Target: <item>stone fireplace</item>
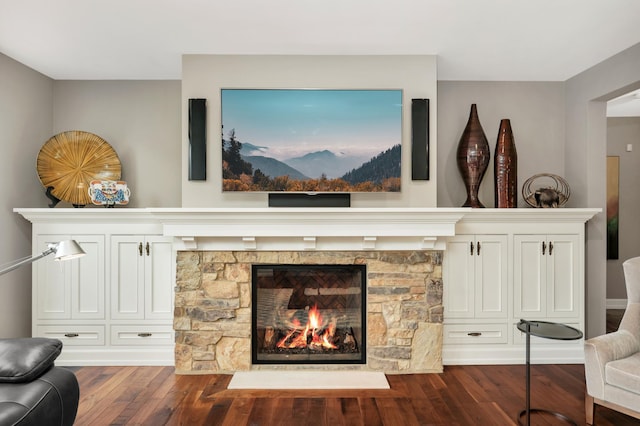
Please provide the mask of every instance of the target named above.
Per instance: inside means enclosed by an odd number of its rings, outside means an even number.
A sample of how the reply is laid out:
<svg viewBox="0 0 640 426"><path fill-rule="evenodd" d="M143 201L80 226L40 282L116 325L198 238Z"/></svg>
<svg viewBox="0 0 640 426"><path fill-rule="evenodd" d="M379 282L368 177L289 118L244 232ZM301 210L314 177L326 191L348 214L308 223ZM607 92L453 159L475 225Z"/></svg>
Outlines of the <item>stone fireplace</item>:
<svg viewBox="0 0 640 426"><path fill-rule="evenodd" d="M171 209L161 210L163 235L174 237L177 270L174 315L176 372L181 373L226 373L262 369L351 369L401 373L442 372L443 301L442 262L445 244L442 238L455 235L456 225L468 209L390 208L254 208L248 209L193 209L187 213ZM363 265L366 271L362 335L357 337L367 349L362 363L292 364L284 362L264 364L252 362L252 301L254 296L251 278L253 265Z"/></svg>
<svg viewBox="0 0 640 426"><path fill-rule="evenodd" d="M366 265L366 334L365 338L366 358L363 365L335 362L326 367L333 369L346 368L401 373L442 372L442 250L402 251L377 250L372 251L178 251L177 256L177 279L174 322L176 337L176 372L181 373L230 372L270 368L309 368L308 365L284 362L266 365L252 363L252 293L251 278L253 265ZM316 369L321 362L314 363Z"/></svg>

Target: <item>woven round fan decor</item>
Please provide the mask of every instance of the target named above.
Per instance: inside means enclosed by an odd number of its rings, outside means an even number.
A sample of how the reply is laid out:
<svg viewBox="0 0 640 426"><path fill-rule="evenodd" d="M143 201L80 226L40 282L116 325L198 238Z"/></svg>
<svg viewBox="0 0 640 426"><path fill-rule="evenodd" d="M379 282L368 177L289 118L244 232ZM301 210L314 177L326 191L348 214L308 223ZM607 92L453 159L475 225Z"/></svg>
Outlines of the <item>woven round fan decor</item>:
<svg viewBox="0 0 640 426"><path fill-rule="evenodd" d="M37 158L37 172L40 180L45 188L51 188L50 193L57 198L77 206L91 204L91 198L88 191L91 180L119 180L121 176L121 163L114 149L102 138L92 133L81 131L66 131L51 137L41 148Z"/></svg>

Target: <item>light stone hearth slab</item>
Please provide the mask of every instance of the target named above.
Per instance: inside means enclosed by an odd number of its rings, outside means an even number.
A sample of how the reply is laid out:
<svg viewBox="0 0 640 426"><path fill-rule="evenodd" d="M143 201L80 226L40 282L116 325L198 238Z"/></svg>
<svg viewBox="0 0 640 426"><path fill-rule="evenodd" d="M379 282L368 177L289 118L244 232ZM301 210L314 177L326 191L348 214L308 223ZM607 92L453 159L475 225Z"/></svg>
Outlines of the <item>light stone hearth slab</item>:
<svg viewBox="0 0 640 426"><path fill-rule="evenodd" d="M380 372L350 371L301 371L279 370L270 371L262 370L260 371L253 371L235 372L228 386L228 389L314 389L318 390L329 389L391 389L384 373Z"/></svg>

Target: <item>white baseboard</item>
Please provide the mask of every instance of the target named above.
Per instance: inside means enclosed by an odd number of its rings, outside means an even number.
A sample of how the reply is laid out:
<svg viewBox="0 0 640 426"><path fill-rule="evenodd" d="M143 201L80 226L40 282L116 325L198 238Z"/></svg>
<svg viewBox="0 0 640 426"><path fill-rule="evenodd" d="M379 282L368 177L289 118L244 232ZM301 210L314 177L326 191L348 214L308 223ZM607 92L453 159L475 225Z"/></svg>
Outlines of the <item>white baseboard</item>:
<svg viewBox="0 0 640 426"><path fill-rule="evenodd" d="M606 302L606 309L626 309L627 305L627 299L607 299Z"/></svg>
<svg viewBox="0 0 640 426"><path fill-rule="evenodd" d="M54 363L59 366L175 366L174 348L165 346L150 348L146 348L138 347L134 349L130 348L123 349L110 347L111 348L102 347L101 349L75 348L71 346L65 346L60 355Z"/></svg>
<svg viewBox="0 0 640 426"><path fill-rule="evenodd" d="M492 365L525 364L526 345L484 345L480 346L468 345L443 345L443 365ZM554 340L534 338L537 340L531 343L530 352L532 364L584 364L584 353L583 340L576 341L572 344Z"/></svg>

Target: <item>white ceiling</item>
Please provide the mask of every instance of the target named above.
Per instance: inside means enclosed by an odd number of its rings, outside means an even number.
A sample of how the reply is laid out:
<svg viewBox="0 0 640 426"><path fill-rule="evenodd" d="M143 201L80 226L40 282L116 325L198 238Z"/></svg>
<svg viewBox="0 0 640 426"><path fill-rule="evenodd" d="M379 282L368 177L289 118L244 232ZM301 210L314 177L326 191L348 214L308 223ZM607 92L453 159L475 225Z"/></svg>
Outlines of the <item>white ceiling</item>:
<svg viewBox="0 0 640 426"><path fill-rule="evenodd" d="M438 80L563 81L640 41L640 0L212 0L0 0L0 51L54 79L181 79L181 54L415 54L438 55Z"/></svg>

